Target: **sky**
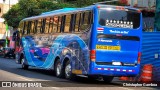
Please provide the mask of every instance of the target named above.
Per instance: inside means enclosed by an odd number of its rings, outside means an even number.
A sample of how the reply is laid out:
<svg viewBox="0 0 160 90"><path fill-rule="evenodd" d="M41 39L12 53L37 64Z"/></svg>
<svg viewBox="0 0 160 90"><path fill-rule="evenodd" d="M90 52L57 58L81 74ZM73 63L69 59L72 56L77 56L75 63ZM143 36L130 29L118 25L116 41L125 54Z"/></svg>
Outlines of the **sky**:
<svg viewBox="0 0 160 90"><path fill-rule="evenodd" d="M9 4L9 1L10 1L10 4L14 4L18 3L18 0L10 0L5 0L5 4ZM0 0L0 3L3 3L3 0Z"/></svg>

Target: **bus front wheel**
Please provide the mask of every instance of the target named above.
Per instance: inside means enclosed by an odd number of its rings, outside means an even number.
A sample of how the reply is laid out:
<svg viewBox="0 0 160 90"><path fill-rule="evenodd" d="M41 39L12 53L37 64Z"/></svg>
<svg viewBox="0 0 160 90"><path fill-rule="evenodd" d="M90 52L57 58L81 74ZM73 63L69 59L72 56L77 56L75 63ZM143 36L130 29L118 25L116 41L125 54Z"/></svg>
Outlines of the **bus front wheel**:
<svg viewBox="0 0 160 90"><path fill-rule="evenodd" d="M104 82L108 83L112 82L112 81L114 77L112 76L103 76L103 78Z"/></svg>
<svg viewBox="0 0 160 90"><path fill-rule="evenodd" d="M24 56L21 60L22 69L28 69L29 66L24 63L25 59L24 60Z"/></svg>

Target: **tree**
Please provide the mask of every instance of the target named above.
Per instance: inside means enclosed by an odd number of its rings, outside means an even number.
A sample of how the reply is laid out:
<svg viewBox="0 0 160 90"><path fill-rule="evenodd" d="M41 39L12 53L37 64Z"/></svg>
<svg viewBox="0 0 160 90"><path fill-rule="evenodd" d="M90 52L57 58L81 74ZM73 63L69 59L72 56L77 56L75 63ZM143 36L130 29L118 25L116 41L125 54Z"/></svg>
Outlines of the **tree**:
<svg viewBox="0 0 160 90"><path fill-rule="evenodd" d="M7 13L3 15L3 18L5 18L5 23L9 24L7 25L14 27L12 28L16 28L18 23L19 23L19 21L24 17L18 14L20 14L19 11L19 5L17 4L18 5L14 5Z"/></svg>
<svg viewBox="0 0 160 90"><path fill-rule="evenodd" d="M17 28L19 24L20 21L24 18L38 15L42 13L42 12L51 11L53 10L62 8L67 7L75 7L75 5L67 3L54 3L53 0L19 0L19 3L18 3L11 8L7 13L2 16L5 20L8 25L14 27L12 28Z"/></svg>

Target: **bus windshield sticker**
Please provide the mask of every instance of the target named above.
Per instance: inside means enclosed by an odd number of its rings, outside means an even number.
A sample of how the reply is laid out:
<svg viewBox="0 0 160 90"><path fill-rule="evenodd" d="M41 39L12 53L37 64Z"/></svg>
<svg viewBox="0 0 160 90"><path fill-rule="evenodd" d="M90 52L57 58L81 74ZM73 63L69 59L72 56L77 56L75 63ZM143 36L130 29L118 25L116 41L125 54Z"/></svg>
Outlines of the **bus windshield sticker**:
<svg viewBox="0 0 160 90"><path fill-rule="evenodd" d="M110 20L106 20L106 26L109 27L115 27L124 28L128 28L133 29L133 22L126 21L122 21Z"/></svg>

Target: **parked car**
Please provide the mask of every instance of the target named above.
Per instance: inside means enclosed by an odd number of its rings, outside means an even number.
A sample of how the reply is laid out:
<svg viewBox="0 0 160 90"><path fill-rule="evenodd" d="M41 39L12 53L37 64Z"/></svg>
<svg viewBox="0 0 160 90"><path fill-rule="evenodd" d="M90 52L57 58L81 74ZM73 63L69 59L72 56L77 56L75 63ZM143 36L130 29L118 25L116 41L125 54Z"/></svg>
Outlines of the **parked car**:
<svg viewBox="0 0 160 90"><path fill-rule="evenodd" d="M0 57L3 56L4 53L2 48L0 48Z"/></svg>
<svg viewBox="0 0 160 90"><path fill-rule="evenodd" d="M14 48L6 47L4 48L3 49L3 55L5 59L7 57L12 58L10 57L15 58L15 52L14 54L15 50Z"/></svg>

